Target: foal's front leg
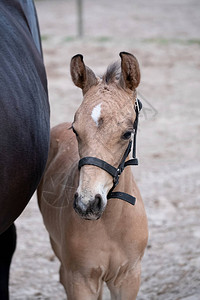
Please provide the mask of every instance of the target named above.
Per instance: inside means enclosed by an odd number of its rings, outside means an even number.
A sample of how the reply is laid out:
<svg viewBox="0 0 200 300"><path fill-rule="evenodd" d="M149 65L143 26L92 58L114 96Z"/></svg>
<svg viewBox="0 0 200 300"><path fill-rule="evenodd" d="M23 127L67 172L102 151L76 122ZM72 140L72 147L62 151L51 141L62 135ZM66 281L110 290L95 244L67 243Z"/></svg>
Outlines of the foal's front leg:
<svg viewBox="0 0 200 300"><path fill-rule="evenodd" d="M133 271L132 271L128 274L124 275L124 279L121 280L120 278L115 278L115 280L107 282L107 285L110 291L111 295L111 300L135 300L137 296L139 290L140 284L141 270L141 266L139 262ZM123 274L120 274L120 277L123 276Z"/></svg>
<svg viewBox="0 0 200 300"><path fill-rule="evenodd" d="M88 278L84 276L78 272L62 272L61 270L61 276L60 280L64 287L66 291L67 297L68 300L102 300L102 290L103 286L101 278L93 277L95 278Z"/></svg>

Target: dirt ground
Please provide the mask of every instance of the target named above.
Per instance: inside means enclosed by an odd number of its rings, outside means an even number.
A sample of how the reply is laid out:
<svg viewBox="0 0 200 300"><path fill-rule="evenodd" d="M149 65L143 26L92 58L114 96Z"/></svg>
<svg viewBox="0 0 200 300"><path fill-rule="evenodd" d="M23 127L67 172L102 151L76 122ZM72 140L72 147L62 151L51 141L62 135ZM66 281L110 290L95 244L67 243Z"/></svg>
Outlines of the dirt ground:
<svg viewBox="0 0 200 300"><path fill-rule="evenodd" d="M84 0L84 39L77 38L77 25L76 2L71 0L59 1L42 0L36 2L41 30L45 62L48 76L52 126L64 121L73 121L73 116L81 101L81 91L72 84L69 71L69 63L72 56L78 53L83 53L86 64L98 74L103 73L109 64L118 59L120 50L134 53L140 62L142 77L141 84L138 89L144 108L141 114L137 147L140 166L132 168L143 196L149 223L149 241L142 264L142 281L137 300L200 300L200 131L200 0L194 0L134 0L109 0ZM23 213L17 221L18 243L11 270L10 289L10 300L42 299L59 300L66 299L63 288L59 282L58 271L59 265L49 245L48 236L43 224L37 205L35 195ZM104 299L109 300L109 293L105 289Z"/></svg>

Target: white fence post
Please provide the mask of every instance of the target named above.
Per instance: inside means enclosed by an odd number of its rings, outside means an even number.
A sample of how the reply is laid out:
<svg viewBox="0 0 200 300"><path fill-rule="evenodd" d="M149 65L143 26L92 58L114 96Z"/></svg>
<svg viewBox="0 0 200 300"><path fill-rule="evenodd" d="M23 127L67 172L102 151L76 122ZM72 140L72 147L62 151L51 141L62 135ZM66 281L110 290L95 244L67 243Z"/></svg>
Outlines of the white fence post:
<svg viewBox="0 0 200 300"><path fill-rule="evenodd" d="M81 37L79 38L83 37L83 1L81 0L77 0L77 4L78 16L78 37Z"/></svg>

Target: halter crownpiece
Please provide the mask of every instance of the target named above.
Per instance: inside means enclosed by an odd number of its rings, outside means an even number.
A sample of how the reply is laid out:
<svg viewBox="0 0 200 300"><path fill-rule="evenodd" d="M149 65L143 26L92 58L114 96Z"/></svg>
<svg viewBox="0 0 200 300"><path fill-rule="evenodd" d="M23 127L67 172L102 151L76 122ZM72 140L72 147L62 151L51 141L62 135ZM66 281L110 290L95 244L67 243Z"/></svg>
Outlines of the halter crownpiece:
<svg viewBox="0 0 200 300"><path fill-rule="evenodd" d="M131 195L128 194L123 192L113 192L113 190L117 185L119 182L119 178L125 167L132 165L138 165L138 160L136 157L136 138L138 125L138 121L139 113L142 108L142 104L140 100L137 97L135 104L135 108L136 116L133 128L134 130L133 140L134 141L130 140L128 146L118 167L118 168L113 167L113 166L106 162L98 158L94 157L85 157L79 160L79 166L78 164L79 171L83 165L93 165L102 169L109 173L113 178L113 185L109 192L107 196L107 199L116 198L123 200L133 205L135 204L136 200L136 198ZM133 149L132 156L133 158L127 161L126 160L131 150L132 146L133 143Z"/></svg>

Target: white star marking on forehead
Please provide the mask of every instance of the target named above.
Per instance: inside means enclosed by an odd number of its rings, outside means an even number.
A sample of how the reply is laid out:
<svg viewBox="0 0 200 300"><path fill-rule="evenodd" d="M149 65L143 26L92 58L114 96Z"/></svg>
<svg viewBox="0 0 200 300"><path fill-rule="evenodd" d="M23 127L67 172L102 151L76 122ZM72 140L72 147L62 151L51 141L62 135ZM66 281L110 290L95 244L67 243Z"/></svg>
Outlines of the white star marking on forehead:
<svg viewBox="0 0 200 300"><path fill-rule="evenodd" d="M98 122L101 114L101 103L97 105L93 108L91 115L91 116L93 120L96 124L97 127L99 124Z"/></svg>

